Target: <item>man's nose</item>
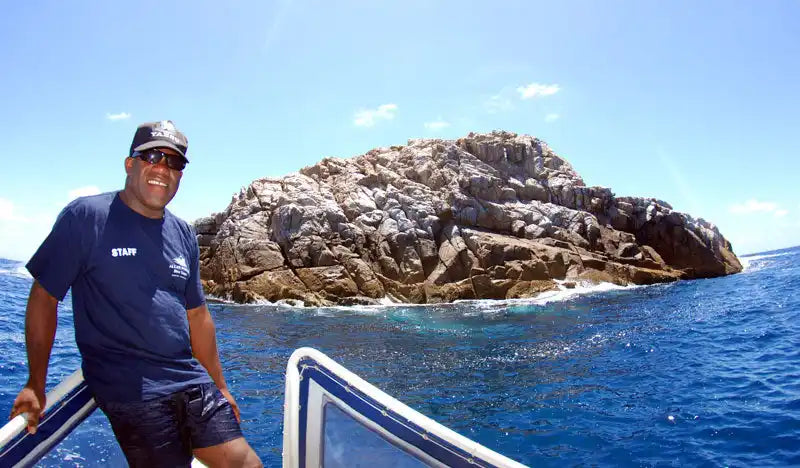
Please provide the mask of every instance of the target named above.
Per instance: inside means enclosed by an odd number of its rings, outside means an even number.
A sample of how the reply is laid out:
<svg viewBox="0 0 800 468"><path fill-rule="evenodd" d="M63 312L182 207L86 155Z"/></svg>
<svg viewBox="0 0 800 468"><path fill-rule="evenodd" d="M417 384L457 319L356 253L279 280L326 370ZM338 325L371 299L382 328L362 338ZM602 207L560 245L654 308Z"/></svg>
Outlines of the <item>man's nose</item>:
<svg viewBox="0 0 800 468"><path fill-rule="evenodd" d="M168 172L170 169L167 164L167 160L166 158L162 158L158 163L153 164L152 170L157 170L161 172Z"/></svg>

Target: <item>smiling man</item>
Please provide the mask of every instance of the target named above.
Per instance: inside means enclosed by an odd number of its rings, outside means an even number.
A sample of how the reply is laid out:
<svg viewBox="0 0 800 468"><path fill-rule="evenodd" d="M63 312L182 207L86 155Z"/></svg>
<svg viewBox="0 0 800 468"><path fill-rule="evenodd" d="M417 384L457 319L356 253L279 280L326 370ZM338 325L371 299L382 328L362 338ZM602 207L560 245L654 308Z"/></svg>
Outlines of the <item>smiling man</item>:
<svg viewBox="0 0 800 468"><path fill-rule="evenodd" d="M29 412L28 430L34 432L45 404L45 384L49 357L55 335L57 304L71 287L77 345L81 353L83 375L98 404L108 418L130 466L189 466L193 455L208 466L262 466L259 458L241 435L239 409L227 387L219 360L213 321L205 303L199 276L199 254L195 234L188 224L164 209L177 192L187 162L188 139L169 121L144 123L138 127L125 162L126 182L122 191L81 198L70 203L60 214L50 234L26 266L34 279L26 310L26 342L29 365L29 380L16 399L10 416Z"/></svg>

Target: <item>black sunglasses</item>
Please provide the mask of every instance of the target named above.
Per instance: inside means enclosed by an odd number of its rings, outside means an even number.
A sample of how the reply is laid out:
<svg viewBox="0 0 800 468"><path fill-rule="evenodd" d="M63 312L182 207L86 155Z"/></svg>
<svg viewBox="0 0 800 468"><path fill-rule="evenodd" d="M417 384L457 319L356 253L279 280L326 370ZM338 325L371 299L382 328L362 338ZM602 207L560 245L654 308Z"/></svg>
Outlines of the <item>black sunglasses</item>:
<svg viewBox="0 0 800 468"><path fill-rule="evenodd" d="M166 163L169 168L174 170L183 171L187 163L186 159L184 157L177 154L173 154L165 153L157 149L153 149L142 152L134 152L130 157L137 158L150 164L158 164L164 158L166 158Z"/></svg>

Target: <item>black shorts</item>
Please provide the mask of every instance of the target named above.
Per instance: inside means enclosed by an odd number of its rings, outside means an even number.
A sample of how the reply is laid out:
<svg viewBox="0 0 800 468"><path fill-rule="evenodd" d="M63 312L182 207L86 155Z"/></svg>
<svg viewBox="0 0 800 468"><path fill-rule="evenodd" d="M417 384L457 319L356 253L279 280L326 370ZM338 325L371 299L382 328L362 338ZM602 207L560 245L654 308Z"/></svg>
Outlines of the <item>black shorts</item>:
<svg viewBox="0 0 800 468"><path fill-rule="evenodd" d="M120 403L105 403L99 405L108 418L117 439L130 466L168 466L173 467L190 466L192 459L192 449L208 447L242 437L240 426L235 417L232 406L213 383L192 386L183 391L144 402Z"/></svg>

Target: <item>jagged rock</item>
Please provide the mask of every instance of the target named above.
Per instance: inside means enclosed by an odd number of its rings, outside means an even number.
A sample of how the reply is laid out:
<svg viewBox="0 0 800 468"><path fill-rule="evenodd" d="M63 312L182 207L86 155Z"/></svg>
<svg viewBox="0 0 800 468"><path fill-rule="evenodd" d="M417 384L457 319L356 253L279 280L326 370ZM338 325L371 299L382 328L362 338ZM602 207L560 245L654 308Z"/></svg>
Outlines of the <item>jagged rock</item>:
<svg viewBox="0 0 800 468"><path fill-rule="evenodd" d="M485 274L472 276L472 285L475 296L486 299L506 299L508 290L518 282L516 279L493 279Z"/></svg>
<svg viewBox="0 0 800 468"><path fill-rule="evenodd" d="M468 278L463 280L441 284L425 283L424 288L427 303L436 303L451 302L460 299L473 299L477 298L471 279Z"/></svg>
<svg viewBox="0 0 800 468"><path fill-rule="evenodd" d="M458 299L527 297L558 287L551 279L583 281L643 284L723 275L742 271L730 245L713 224L673 210L666 202L651 198L617 197L606 187L588 187L567 161L556 155L543 141L528 136L499 131L486 134L472 134L457 140L410 140L407 146L381 147L351 159L328 158L285 177L257 179L237 193L224 211L195 221L200 248L201 274L208 293L242 302L291 300L309 305L370 304L383 297L415 303L454 301Z"/></svg>
<svg viewBox="0 0 800 468"><path fill-rule="evenodd" d="M521 298L534 297L540 293L557 289L559 288L556 283L550 280L536 280L532 281L521 281L514 284L507 292L506 297L510 299L517 298Z"/></svg>
<svg viewBox="0 0 800 468"><path fill-rule="evenodd" d="M277 271L265 272L252 278L245 283L245 287L267 300L274 302L286 298L297 299L302 300L308 290L301 280L290 270L279 270Z"/></svg>
<svg viewBox="0 0 800 468"><path fill-rule="evenodd" d="M339 297L354 296L358 294L358 288L356 284L349 276L346 272L345 268L341 266L336 266L324 267L320 267L304 268L296 270L296 274L308 290L317 292L322 291L334 297Z"/></svg>
<svg viewBox="0 0 800 468"><path fill-rule="evenodd" d="M202 217L198 219L194 222L194 226L197 234L202 235L215 235L217 232L217 225L214 216L209 216L207 217Z"/></svg>

